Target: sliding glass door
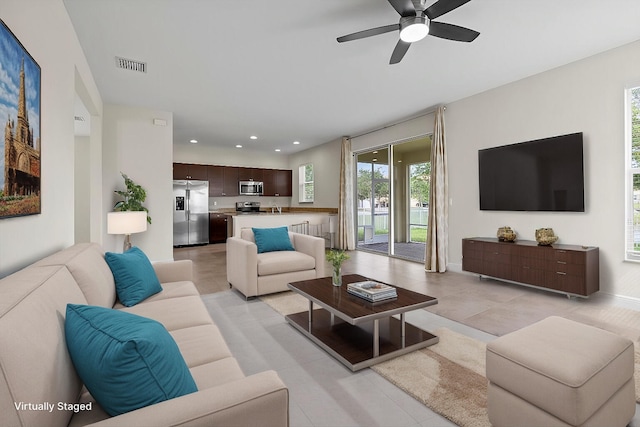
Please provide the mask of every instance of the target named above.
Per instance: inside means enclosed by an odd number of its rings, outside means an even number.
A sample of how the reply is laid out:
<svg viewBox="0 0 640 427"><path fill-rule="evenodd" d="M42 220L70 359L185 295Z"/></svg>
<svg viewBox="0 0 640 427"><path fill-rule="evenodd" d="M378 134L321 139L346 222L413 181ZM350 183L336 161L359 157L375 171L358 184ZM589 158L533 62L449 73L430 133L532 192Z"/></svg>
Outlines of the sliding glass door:
<svg viewBox="0 0 640 427"><path fill-rule="evenodd" d="M390 227L390 190L388 148L357 154L356 158L357 168L357 233L357 247L377 252L388 253L388 247Z"/></svg>
<svg viewBox="0 0 640 427"><path fill-rule="evenodd" d="M429 135L374 150L356 153L357 187L357 248L416 261L424 261L427 230L427 221L430 184L429 180L430 170L430 154L431 140Z"/></svg>

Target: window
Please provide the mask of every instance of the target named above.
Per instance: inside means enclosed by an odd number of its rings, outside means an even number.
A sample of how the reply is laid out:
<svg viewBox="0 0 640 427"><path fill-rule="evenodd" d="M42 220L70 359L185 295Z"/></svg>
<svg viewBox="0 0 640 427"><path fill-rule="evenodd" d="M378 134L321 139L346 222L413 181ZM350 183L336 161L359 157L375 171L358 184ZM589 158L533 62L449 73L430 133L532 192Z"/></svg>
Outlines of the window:
<svg viewBox="0 0 640 427"><path fill-rule="evenodd" d="M299 202L314 202L314 181L313 164L310 163L299 166Z"/></svg>
<svg viewBox="0 0 640 427"><path fill-rule="evenodd" d="M626 259L640 261L640 87L635 88L628 89L626 93L626 124L625 128L626 154L626 234Z"/></svg>

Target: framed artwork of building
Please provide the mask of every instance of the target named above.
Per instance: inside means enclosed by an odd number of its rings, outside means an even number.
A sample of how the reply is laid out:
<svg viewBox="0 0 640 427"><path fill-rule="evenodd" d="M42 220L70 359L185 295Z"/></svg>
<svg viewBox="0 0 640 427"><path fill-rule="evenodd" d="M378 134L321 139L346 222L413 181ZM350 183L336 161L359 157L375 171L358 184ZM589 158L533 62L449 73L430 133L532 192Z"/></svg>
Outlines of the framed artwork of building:
<svg viewBox="0 0 640 427"><path fill-rule="evenodd" d="M4 128L4 135L0 139L0 219L19 216L37 214L41 213L41 139L40 135L41 91L41 68L2 20L0 20L0 123Z"/></svg>

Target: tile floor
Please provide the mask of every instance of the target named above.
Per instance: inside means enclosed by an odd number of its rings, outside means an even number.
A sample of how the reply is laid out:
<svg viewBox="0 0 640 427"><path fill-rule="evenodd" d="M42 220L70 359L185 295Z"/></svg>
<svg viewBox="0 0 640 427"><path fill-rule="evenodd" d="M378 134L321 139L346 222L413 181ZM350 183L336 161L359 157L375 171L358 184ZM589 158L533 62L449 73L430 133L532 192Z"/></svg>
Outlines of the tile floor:
<svg viewBox="0 0 640 427"><path fill-rule="evenodd" d="M221 283L219 292L203 295L211 314L245 373L250 374L270 369L276 370L290 390L290 426L450 426L454 425L433 412L369 369L353 373L312 343L285 322L283 317L258 299L247 301L236 291L224 287ZM441 303L433 307L433 311L419 310L407 314L407 321L428 330L444 327L487 342L496 337L479 329L500 328L500 324L509 324L511 328L532 323L540 318L563 311L614 305L640 310L636 302L604 295L597 295L587 299L568 299L563 296L529 288L488 281L463 273L429 274L420 264L364 252L353 252L343 269L345 274L357 273L438 297ZM224 252L203 248L210 253L194 263L196 271L199 263L206 262L204 268L210 270L212 265L217 267L207 273L220 278ZM640 426L640 406L630 426ZM437 311L447 309L447 318L439 315ZM207 288L206 284L199 284L199 289ZM206 281L206 276L195 275Z"/></svg>

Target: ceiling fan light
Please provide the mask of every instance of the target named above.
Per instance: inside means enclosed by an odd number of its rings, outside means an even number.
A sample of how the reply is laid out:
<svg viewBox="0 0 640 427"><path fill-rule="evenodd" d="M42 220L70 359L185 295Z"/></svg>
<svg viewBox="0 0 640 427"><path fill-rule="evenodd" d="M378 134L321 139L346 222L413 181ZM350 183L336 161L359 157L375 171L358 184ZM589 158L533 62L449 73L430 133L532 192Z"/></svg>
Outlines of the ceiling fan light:
<svg viewBox="0 0 640 427"><path fill-rule="evenodd" d="M405 42L410 43L419 41L428 35L429 31L429 27L427 19L423 16L417 16L413 17L405 17L400 20L400 39Z"/></svg>

